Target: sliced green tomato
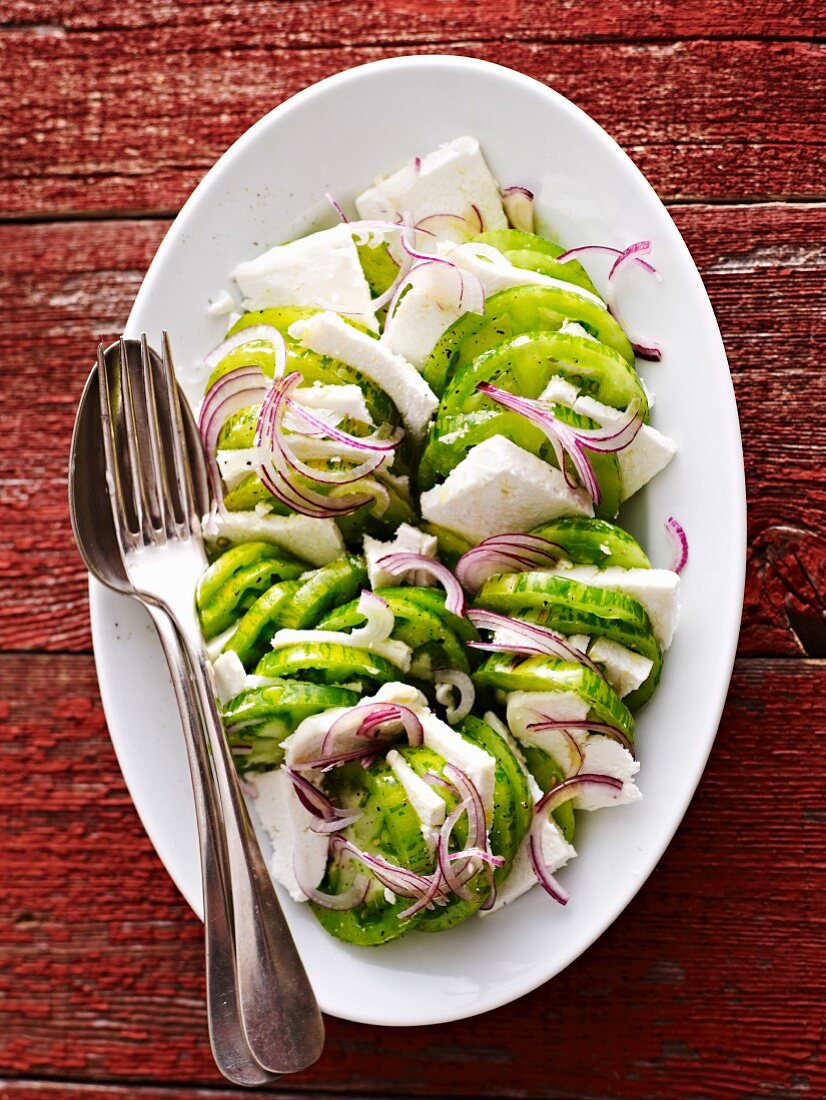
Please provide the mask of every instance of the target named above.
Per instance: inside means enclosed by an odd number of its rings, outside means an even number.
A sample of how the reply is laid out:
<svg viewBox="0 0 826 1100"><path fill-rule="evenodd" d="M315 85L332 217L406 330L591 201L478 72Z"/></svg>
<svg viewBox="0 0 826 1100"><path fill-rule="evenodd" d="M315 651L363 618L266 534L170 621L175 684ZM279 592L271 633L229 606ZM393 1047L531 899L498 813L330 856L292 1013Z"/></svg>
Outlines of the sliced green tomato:
<svg viewBox="0 0 826 1100"><path fill-rule="evenodd" d="M506 858L506 866L497 871L497 883L505 878L512 861L531 825L533 817L533 803L524 770L510 746L503 737L482 720L473 715L465 719L460 729L461 734L492 755L497 761L496 781L494 796L494 813L490 833L491 851ZM497 809L497 800L502 804Z"/></svg>
<svg viewBox="0 0 826 1100"><path fill-rule="evenodd" d="M398 680L400 670L386 659L368 650L336 643L301 643L280 648L264 655L256 667L256 674L265 677L296 677L324 684L340 684L358 679L370 681L380 684Z"/></svg>
<svg viewBox="0 0 826 1100"><path fill-rule="evenodd" d="M444 478L465 458L472 447L493 436L502 435L523 449L542 458L551 465L557 466L555 452L546 434L536 425L519 414L490 407L463 414L441 417L431 426L420 470L420 491L425 490ZM601 500L595 507L598 516L612 518L617 515L621 501L622 483L619 463L616 453L588 452L588 458L601 489ZM559 420L578 428L591 429L598 427L597 423L565 406L552 403L548 407ZM568 466L574 478L573 467Z"/></svg>
<svg viewBox="0 0 826 1100"><path fill-rule="evenodd" d="M560 245L536 234L512 229L485 232L473 239L478 242L488 244L501 251L514 266L524 269L538 272L562 281L582 287L598 297L601 297L581 264L575 260L559 263L555 260L566 251Z"/></svg>
<svg viewBox="0 0 826 1100"><path fill-rule="evenodd" d="M523 658L517 655L495 653L488 656L473 675L474 681L482 686L508 693L515 691L532 691L536 692L557 691L574 693L586 702L593 720L610 723L620 729L633 740L634 719L629 710L608 685L598 674L582 665L541 656Z"/></svg>
<svg viewBox="0 0 826 1100"><path fill-rule="evenodd" d="M420 524L421 530L437 538L439 558L452 570L454 570L459 558L472 547L472 543L454 532L435 524L425 522Z"/></svg>
<svg viewBox="0 0 826 1100"><path fill-rule="evenodd" d="M586 634L592 637L604 637L626 647L652 660L652 668L645 683L625 698L625 705L630 709L638 709L651 695L658 684L662 669L662 651L654 636L647 612L638 601L627 595L565 579L564 575L535 572L492 576L484 583L477 596L477 606L537 622L565 635Z"/></svg>
<svg viewBox="0 0 826 1100"><path fill-rule="evenodd" d="M575 564L592 565L602 569L614 566L624 568L650 568L650 562L642 548L632 535L616 525L601 519L577 516L573 517L561 517L535 528L531 533L549 540L563 549L568 559Z"/></svg>
<svg viewBox="0 0 826 1100"><path fill-rule="evenodd" d="M470 717L456 730L464 739L488 752L495 759L493 813L489 829L490 851L506 859L505 866L493 873L497 886L503 882L510 870L513 859L531 823L533 812L533 804L522 768L507 743L484 722L476 717ZM476 913L490 895L489 876L487 869L483 869L467 884L474 894L472 899L453 898L446 906L426 911L419 926L420 931L432 932L441 931L457 925ZM463 836L457 836L456 844L451 846L453 850L459 850L466 840Z"/></svg>
<svg viewBox="0 0 826 1100"><path fill-rule="evenodd" d="M361 266L373 297L377 297L386 291L394 281L399 271L398 265L390 253L389 248L385 241L374 245L364 244L356 246Z"/></svg>
<svg viewBox="0 0 826 1100"><path fill-rule="evenodd" d="M509 250L504 253L506 257L514 266L531 271L565 282L581 287L601 299L601 296L585 271L577 263L578 271L574 267L575 261L558 262L550 255L532 250Z"/></svg>
<svg viewBox="0 0 826 1100"><path fill-rule="evenodd" d="M413 650L414 660L418 651L425 647L432 647L435 643L444 655L446 665L467 672L469 668L466 652L462 643L454 631L446 624L444 616L425 607L408 594L415 589L381 589L379 594L386 602L396 620L391 637L405 642ZM329 613L318 625L319 630L351 630L364 624L366 620L358 608L358 601L354 601Z"/></svg>
<svg viewBox="0 0 826 1100"><path fill-rule="evenodd" d="M315 570L308 574L283 610L281 626L297 629L309 629L315 627L323 615L332 607L339 603L349 601L368 581L362 557L348 556L334 561Z"/></svg>
<svg viewBox="0 0 826 1100"><path fill-rule="evenodd" d="M281 716L294 728L307 717L332 708L355 706L359 700L359 694L344 687L281 679L265 686L245 690L229 702L222 712L226 726L235 726L240 723L255 723Z"/></svg>
<svg viewBox="0 0 826 1100"><path fill-rule="evenodd" d="M408 499L403 496L394 481L384 477L380 472L373 478L367 478L353 485L354 491L362 491L377 483L387 492L387 503L384 507L385 496L380 487L375 489L376 497L380 504L371 503L348 515L336 518L337 524L347 545L354 548L360 547L365 534L381 539L394 535L399 526L404 523L416 524L417 518Z"/></svg>
<svg viewBox="0 0 826 1100"><path fill-rule="evenodd" d="M618 323L606 309L572 291L549 287L527 285L506 290L492 296L486 304L484 317L468 313L459 318L438 341L423 370L424 377L438 396L442 395L448 382L457 371L483 353L524 333L559 330L566 321L577 322L600 342L618 352L632 367L635 363L633 348Z"/></svg>
<svg viewBox="0 0 826 1100"><path fill-rule="evenodd" d="M246 669L250 671L266 651L270 641L276 630L283 626L282 615L292 597L301 586L301 581L296 579L275 584L252 604L239 621L233 633L223 648L224 652L232 651L236 653Z"/></svg>
<svg viewBox="0 0 826 1100"><path fill-rule="evenodd" d="M538 398L553 376L560 376L606 405L623 410L632 402L638 402L646 415L648 410L647 397L635 369L619 353L595 340L562 332L539 331L522 334L479 355L469 363L459 367L441 400L438 415L454 415L490 404L491 399L478 392L478 384L487 382L524 397Z"/></svg>
<svg viewBox="0 0 826 1100"><path fill-rule="evenodd" d="M207 640L227 629L240 615L247 611L260 595L278 581L294 579L306 570L306 564L299 562L273 545L261 542L251 542L238 545L225 552L206 572L199 583L196 599L203 634Z"/></svg>
<svg viewBox="0 0 826 1100"><path fill-rule="evenodd" d="M560 783L567 777L555 759L538 746L524 744L520 746L528 767L542 791L546 792ZM572 844L575 830L575 818L572 801L566 801L551 813L553 817L568 842Z"/></svg>
<svg viewBox="0 0 826 1100"><path fill-rule="evenodd" d="M249 473L224 497L224 506L229 511L251 511L260 503L265 503L272 508L273 515L286 515L291 514L291 509L273 496L269 492L255 473Z"/></svg>
<svg viewBox="0 0 826 1100"><path fill-rule="evenodd" d="M345 829L342 835L367 854L380 856L402 867L406 854L419 873L429 873L432 864L421 834L417 816L407 801L404 790L384 761L377 761L366 770L357 764L335 769L326 780L327 791L335 804L362 811L359 819ZM348 855L329 863L320 890L333 894L343 893L351 886L357 875L365 875L372 881L364 902L350 910L336 911L311 903L312 910L323 927L336 938L352 944L374 946L399 938L418 924L419 916L401 920L398 916L413 903L410 898L399 898L393 903L388 902L383 886L362 864ZM401 836L401 851L396 847Z"/></svg>

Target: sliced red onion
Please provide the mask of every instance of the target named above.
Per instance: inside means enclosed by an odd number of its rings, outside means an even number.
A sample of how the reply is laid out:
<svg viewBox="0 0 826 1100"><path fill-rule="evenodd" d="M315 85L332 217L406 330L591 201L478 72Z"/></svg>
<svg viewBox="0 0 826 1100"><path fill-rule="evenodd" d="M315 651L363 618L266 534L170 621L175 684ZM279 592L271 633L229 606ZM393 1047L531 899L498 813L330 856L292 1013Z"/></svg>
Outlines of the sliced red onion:
<svg viewBox="0 0 826 1100"><path fill-rule="evenodd" d="M449 814L442 825L438 839L436 849L439 869L445 883L449 890L464 900L469 901L473 900L473 893L465 885L466 879L462 878L457 869L451 865L448 846L451 835L460 817L470 810L470 800L458 804ZM462 863L462 870L467 870L470 861L466 857Z"/></svg>
<svg viewBox="0 0 826 1100"><path fill-rule="evenodd" d="M562 905L567 905L570 895L547 868L542 851L542 841L541 834L532 831L529 837L529 855L533 870L539 883L552 898Z"/></svg>
<svg viewBox="0 0 826 1100"><path fill-rule="evenodd" d="M315 818L329 823L336 822L352 817L352 812L335 806L328 797L311 782L292 768L282 764L282 768L291 780L296 796L304 808Z"/></svg>
<svg viewBox="0 0 826 1100"><path fill-rule="evenodd" d="M616 798L622 790L623 784L621 780L612 776L589 773L582 773L564 780L544 794L542 798L536 805L535 810L536 817L541 819L541 814L546 816L566 802L576 797L590 787L612 792L612 797Z"/></svg>
<svg viewBox="0 0 826 1100"><path fill-rule="evenodd" d="M540 536L528 534L508 533L490 537L463 555L457 563L456 574L458 580L467 591L474 592L492 575L554 568L559 561L567 558L567 554L563 547Z"/></svg>
<svg viewBox="0 0 826 1100"><path fill-rule="evenodd" d="M471 204L471 209L475 216L478 223L478 232L480 233L484 232L485 227L483 217L477 205L475 204Z"/></svg>
<svg viewBox="0 0 826 1100"><path fill-rule="evenodd" d="M671 568L675 573L680 574L687 564L689 556L689 546L685 531L675 517L669 516L664 526L674 547L674 557Z"/></svg>
<svg viewBox="0 0 826 1100"><path fill-rule="evenodd" d="M311 831L321 834L326 835L339 832L357 821L363 816L362 811L358 810L352 810L344 816L329 821L315 820L310 824Z"/></svg>
<svg viewBox="0 0 826 1100"><path fill-rule="evenodd" d="M570 249L555 258L557 263L563 263L589 253L596 253L610 255L614 257L621 257L625 251L611 246L601 245L586 245ZM640 255L632 254L634 262L650 273L657 274L656 269Z"/></svg>
<svg viewBox="0 0 826 1100"><path fill-rule="evenodd" d="M623 783L614 777L592 774L579 774L565 780L547 792L535 806L535 812L529 838L529 853L533 869L540 884L559 904L567 904L570 895L558 882L548 869L545 863L542 847L542 831L550 813L564 803L576 797L591 785L611 790L615 798L622 789Z"/></svg>
<svg viewBox="0 0 826 1100"><path fill-rule="evenodd" d="M512 227L523 232L534 233L534 194L527 188L520 186L511 186L504 189L502 193L502 203L507 219Z"/></svg>
<svg viewBox="0 0 826 1100"><path fill-rule="evenodd" d="M340 498L320 494L297 482L297 460L291 463L285 452L282 427L291 392L299 383L301 376L297 371L284 378L276 381L264 399L256 428L255 443L258 453L256 472L270 493L299 513L320 518L348 514L375 500L371 494L350 495ZM316 470L312 480L322 483L326 479L318 477ZM377 455L373 461L378 463L382 461L382 456Z"/></svg>
<svg viewBox="0 0 826 1100"><path fill-rule="evenodd" d="M400 920L409 919L435 902L441 903L447 900L444 882L437 862L437 867L430 879L429 886L411 906L398 914Z"/></svg>
<svg viewBox="0 0 826 1100"><path fill-rule="evenodd" d="M320 761L333 752L337 741L354 737L372 740L394 740L399 730L388 732L382 728L389 724L400 726L407 736L408 742L413 747L422 745L423 739L423 728L420 720L411 708L397 703L371 702L350 709L332 723L322 742Z"/></svg>
<svg viewBox="0 0 826 1100"><path fill-rule="evenodd" d="M496 856L487 849L477 848L467 848L463 850L453 853L448 856L449 861L456 861L465 858L477 859L494 868L501 868L505 866L505 861L504 857Z"/></svg>
<svg viewBox="0 0 826 1100"><path fill-rule="evenodd" d="M268 390L269 383L260 368L251 366L237 369L221 377L209 390L200 409L198 425L209 473L211 487L214 500L219 506L223 498L222 483L215 454L218 439L222 428L231 416L257 402L264 400Z"/></svg>
<svg viewBox="0 0 826 1100"><path fill-rule="evenodd" d="M619 743L634 757L635 755L634 745L630 738L621 730L607 723L587 719L579 720L552 719L536 711L539 721L529 724L527 728L539 731L546 730L565 730L580 729L589 732L603 735Z"/></svg>
<svg viewBox="0 0 826 1100"><path fill-rule="evenodd" d="M268 342L272 345L275 357L275 377L280 377L285 371L287 354L285 341L281 332L273 326L265 324L256 324L240 330L229 336L204 357L203 363L212 371L228 354L237 348L253 341L260 340Z"/></svg>
<svg viewBox="0 0 826 1100"><path fill-rule="evenodd" d="M300 889L309 900L323 908L336 911L349 911L363 903L369 890L370 882L368 876L361 874L357 875L353 883L347 890L340 894L330 894L322 891L306 882L301 881L300 861L295 858L293 868L295 879Z"/></svg>
<svg viewBox="0 0 826 1100"><path fill-rule="evenodd" d="M454 576L446 566L422 554L400 552L386 555L377 561L376 565L395 576L414 570L428 573L443 585L446 595L445 607L450 612L458 616L464 616L466 607L464 594L460 585Z"/></svg>
<svg viewBox="0 0 826 1100"><path fill-rule="evenodd" d="M438 235L440 225L445 222L448 229L454 227L454 223L460 223L456 227L460 233L468 235L472 232L468 219L462 215L444 212L428 215L418 221L415 225L416 231ZM433 228L424 228L428 226Z"/></svg>
<svg viewBox="0 0 826 1100"><path fill-rule="evenodd" d="M318 470L300 460L295 454L283 432L283 416L272 421L274 430L269 438L264 437L256 446L268 446L273 452L278 451L283 458L297 474L317 484L332 485L349 485L373 473L384 462L384 449L374 453L362 463L357 466L337 471L326 471ZM301 418L302 412L289 397L302 379L298 372L294 372L286 379L277 381L265 400L265 406L268 401L279 404L283 409L289 408ZM320 422L316 418L314 427ZM364 450L373 451L369 446Z"/></svg>
<svg viewBox="0 0 826 1100"><path fill-rule="evenodd" d="M564 636L545 627L482 609L470 609L467 616L476 627L513 636L516 640L512 645L507 638L489 643L472 641L468 643L472 648L503 652L528 652L555 657L562 660L582 664L604 679L604 673L583 651L570 644Z"/></svg>
<svg viewBox="0 0 826 1100"><path fill-rule="evenodd" d="M343 853L349 854L368 868L383 885L399 896L419 899L428 891L432 884L431 878L411 871L390 862L382 857L364 852L353 843L338 835L331 837L331 848L336 854Z"/></svg>
<svg viewBox="0 0 826 1100"><path fill-rule="evenodd" d="M449 724L454 725L463 720L471 711L475 702L475 688L471 679L466 673L460 670L444 668L435 670L433 676L434 681L438 684L446 684L452 686L459 694L459 700L456 706L446 704L446 716Z"/></svg>
<svg viewBox="0 0 826 1100"><path fill-rule="evenodd" d="M394 450L404 437L404 429L396 428L390 436L380 436L376 433L363 437L355 436L329 424L320 417L301 405L300 398L290 399L290 410L293 416L313 429L312 435L325 435L334 440L355 449L386 454Z"/></svg>
<svg viewBox="0 0 826 1100"><path fill-rule="evenodd" d="M419 155L413 158L413 165L414 171L418 174L421 170L422 159Z"/></svg>
<svg viewBox="0 0 826 1100"><path fill-rule="evenodd" d="M461 800L469 803L467 811L468 815L468 830L467 847L487 847L487 832L485 810L479 790L466 773L455 765L448 762L443 769L444 776L455 788Z"/></svg>
<svg viewBox="0 0 826 1100"><path fill-rule="evenodd" d="M342 223L348 223L349 221L341 206L334 196L329 192L325 192L325 197L339 217Z"/></svg>
<svg viewBox="0 0 826 1100"><path fill-rule="evenodd" d="M601 488L585 451L615 453L629 447L645 422L641 404L637 399L631 403L622 418L610 426L597 429L575 428L556 417L546 402L517 396L483 381L476 388L502 406L518 413L541 428L553 446L561 470L568 484L573 487L564 458L567 454L582 485L598 505L601 499Z"/></svg>

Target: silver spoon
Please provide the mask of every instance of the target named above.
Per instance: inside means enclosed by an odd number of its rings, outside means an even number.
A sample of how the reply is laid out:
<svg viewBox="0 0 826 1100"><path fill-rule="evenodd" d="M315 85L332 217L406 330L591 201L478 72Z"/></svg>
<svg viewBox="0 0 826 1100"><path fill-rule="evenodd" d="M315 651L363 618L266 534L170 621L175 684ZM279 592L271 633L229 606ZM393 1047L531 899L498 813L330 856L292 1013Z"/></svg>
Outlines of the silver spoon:
<svg viewBox="0 0 826 1100"><path fill-rule="evenodd" d="M221 831L214 826L220 816L203 729L183 725L195 801L203 879L208 1014L211 1044L218 1068L229 1080L246 1086L261 1085L278 1077L260 1066L251 1053L245 1035L237 993L236 955L226 851ZM69 505L74 535L87 568L101 583L121 594L135 595L124 568L114 526L106 479L97 369L93 370L86 384L77 413L69 464ZM189 677L182 670L179 639L166 613L147 604L172 674L173 685L182 715L200 713ZM299 1045L305 1047L306 1065L316 1060L323 1044L323 1025L310 990ZM205 485L203 455L198 434L186 403L182 401L189 456L195 475L196 487ZM127 341L127 354L140 355L140 343ZM118 343L107 349L106 357L118 356ZM285 956L295 950L285 943Z"/></svg>

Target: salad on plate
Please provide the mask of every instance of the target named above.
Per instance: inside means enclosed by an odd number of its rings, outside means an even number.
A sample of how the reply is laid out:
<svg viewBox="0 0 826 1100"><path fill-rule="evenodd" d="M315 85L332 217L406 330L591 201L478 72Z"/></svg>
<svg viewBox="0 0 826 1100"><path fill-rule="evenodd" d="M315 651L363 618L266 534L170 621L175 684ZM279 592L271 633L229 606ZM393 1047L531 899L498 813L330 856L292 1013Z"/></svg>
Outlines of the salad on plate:
<svg viewBox="0 0 826 1100"><path fill-rule="evenodd" d="M660 347L623 324L622 283L631 273L657 279L648 240L620 247L586 243L567 249L538 230L532 194L522 186L499 187L474 137L459 137L372 184L347 212L329 195L336 224L242 262L232 273L236 294L223 293L209 309L228 318L229 335L204 361L199 426L210 469L213 505L203 524L212 559L195 597L229 741L259 821L272 842L271 873L333 936L353 944L375 946L415 931L441 932L477 915L486 919L538 884L560 905L568 901L561 870L575 855L577 813L629 805L640 798L634 715L655 692L678 620L680 573L689 555L685 533L673 517L663 517L675 541L673 569L654 568L641 545L617 521L624 504L673 459L676 445L652 425L654 398L637 371L637 359L659 360Z"/></svg>

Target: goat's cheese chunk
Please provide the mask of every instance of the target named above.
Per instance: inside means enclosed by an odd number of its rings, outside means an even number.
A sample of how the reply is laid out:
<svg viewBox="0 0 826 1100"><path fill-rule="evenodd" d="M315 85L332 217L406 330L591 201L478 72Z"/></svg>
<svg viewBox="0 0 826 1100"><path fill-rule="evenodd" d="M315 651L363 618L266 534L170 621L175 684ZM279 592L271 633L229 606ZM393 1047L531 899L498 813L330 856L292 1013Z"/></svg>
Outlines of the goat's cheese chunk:
<svg viewBox="0 0 826 1100"><path fill-rule="evenodd" d="M551 571L567 579L608 590L612 590L636 599L648 613L654 635L663 649L667 649L672 642L680 609L679 597L680 581L679 575L670 570L633 568L625 569L614 566L603 569L581 565L565 568L557 568Z"/></svg>
<svg viewBox="0 0 826 1100"><path fill-rule="evenodd" d="M319 519L298 514L286 515L263 514L259 511L239 511L205 516L202 522L205 535L209 540L225 539L232 543L256 540L270 542L281 547L314 566L326 564L342 556L345 550L340 530L332 519Z"/></svg>
<svg viewBox="0 0 826 1100"><path fill-rule="evenodd" d="M415 368L409 362L377 340L345 323L338 315L328 311L317 314L306 320L295 322L290 328L290 335L314 352L333 357L361 372L388 394L399 410L405 426L415 438L421 438L438 403L436 396Z"/></svg>
<svg viewBox="0 0 826 1100"><path fill-rule="evenodd" d="M324 739L332 724L348 712L348 707L338 707L308 716L283 743L286 764L290 766L308 763L319 758ZM427 708L427 701L424 695L412 686L398 681L392 681L383 685L375 695L364 699L360 705L376 702L392 702L407 706L417 711L421 708ZM364 747L364 740L353 734L350 740L343 739L337 744L340 751L345 752Z"/></svg>
<svg viewBox="0 0 826 1100"><path fill-rule="evenodd" d="M508 223L503 209L499 188L485 161L477 139L465 135L447 143L423 157L415 159L390 176L378 180L354 200L360 218L394 221L408 212L412 217L413 223L441 237L449 234L455 239L465 239L476 232L507 228ZM416 243L425 251L431 251L435 236L420 234ZM443 215L454 215L454 222Z"/></svg>
<svg viewBox="0 0 826 1100"><path fill-rule="evenodd" d="M617 453L622 483L622 499L626 500L635 493L668 465L676 453L676 444L668 437L649 425L644 424L630 445ZM606 405L588 396L581 396L576 386L557 375L552 377L540 396L541 400L551 401L571 407L574 411L590 418L602 427L617 423L623 415L623 411Z"/></svg>
<svg viewBox="0 0 826 1100"><path fill-rule="evenodd" d="M589 496L582 490L569 487L560 471L499 434L473 447L443 483L421 494L421 510L425 519L451 530L476 543L501 531L526 532L546 521L562 515L593 515L593 507Z"/></svg>
<svg viewBox="0 0 826 1100"><path fill-rule="evenodd" d="M247 673L238 655L232 650L217 656L213 662L213 677L215 692L222 707L247 688Z"/></svg>
<svg viewBox="0 0 826 1100"><path fill-rule="evenodd" d="M440 829L446 815L446 804L439 794L414 771L402 755L396 749L391 749L386 756L386 761L403 787L411 805L419 817L422 834L430 852L435 851Z"/></svg>
<svg viewBox="0 0 826 1100"><path fill-rule="evenodd" d="M336 419L330 421L336 425L340 419L347 418L370 424L371 418L361 389L356 383L340 384L325 384L316 382L309 386L301 386L292 392L292 401L321 414L335 414Z"/></svg>
<svg viewBox="0 0 826 1100"><path fill-rule="evenodd" d="M252 260L240 263L231 274L240 288L245 310L249 311L281 306L296 306L340 308L372 330L378 329L371 301L371 292L363 271L351 231L343 224L282 245L278 245Z"/></svg>
<svg viewBox="0 0 826 1100"><path fill-rule="evenodd" d="M425 586L435 583L430 575L422 571L412 570L403 574L393 574L381 568L378 563L381 558L394 553L415 553L436 560L438 551L438 542L436 537L421 531L406 523L399 525L393 541L383 542L369 535L364 535L363 544L368 576L373 590L400 585L406 580L418 586Z"/></svg>
<svg viewBox="0 0 826 1100"><path fill-rule="evenodd" d="M668 465L676 454L677 448L673 440L649 425L644 424L630 445L617 453L622 483L622 500L628 499ZM575 411L589 417L602 426L609 426L619 421L624 412L605 405L587 396L578 397L573 407Z"/></svg>
<svg viewBox="0 0 826 1100"><path fill-rule="evenodd" d="M412 278L411 285L398 302L381 338L382 343L421 370L440 337L465 311L462 299L463 286L460 273L455 269L442 264L431 263L418 268Z"/></svg>
<svg viewBox="0 0 826 1100"><path fill-rule="evenodd" d="M573 800L573 808L588 810L631 803L639 800L642 796L634 781L640 766L625 747L608 737L579 728L537 729L531 728L538 719L538 715L557 721L582 722L588 717L588 703L574 693L556 692L513 692L507 698L507 722L514 736L520 743L540 748L555 760L567 777L588 773L612 776L624 784L618 793L596 787L586 789Z"/></svg>
<svg viewBox="0 0 826 1100"><path fill-rule="evenodd" d="M518 286L535 285L551 287L567 291L605 308L604 301L583 287L534 271L517 267L508 260L502 252L489 245L479 242L469 242L459 245L443 244L438 247L439 252L455 263L463 270L475 275L479 280L487 297Z"/></svg>
<svg viewBox="0 0 826 1100"><path fill-rule="evenodd" d="M530 855L530 837L528 834L523 840L513 860L510 872L498 890L495 903L489 910L481 911L480 915L485 917L500 910L537 885L537 880ZM561 830L549 814L548 819L542 823L540 838L540 851L549 873L553 874L577 855L575 848L566 840Z"/></svg>
<svg viewBox="0 0 826 1100"><path fill-rule="evenodd" d="M263 827L269 835L272 847L270 869L273 877L287 889L291 897L297 901L306 901L307 897L297 880L311 888L317 888L324 875L327 861L329 837L313 832L310 827L314 816L299 802L287 773L279 769L253 776L250 780L255 790L254 808Z"/></svg>
<svg viewBox="0 0 826 1100"><path fill-rule="evenodd" d="M494 757L482 748L465 740L458 732L427 710L418 711L424 733L424 744L440 755L447 761L464 772L479 791L488 821L492 817L496 762Z"/></svg>
<svg viewBox="0 0 826 1100"><path fill-rule="evenodd" d="M652 660L610 639L597 638L588 652L589 658L602 667L607 681L618 696L623 697L640 687L647 679L653 666Z"/></svg>

